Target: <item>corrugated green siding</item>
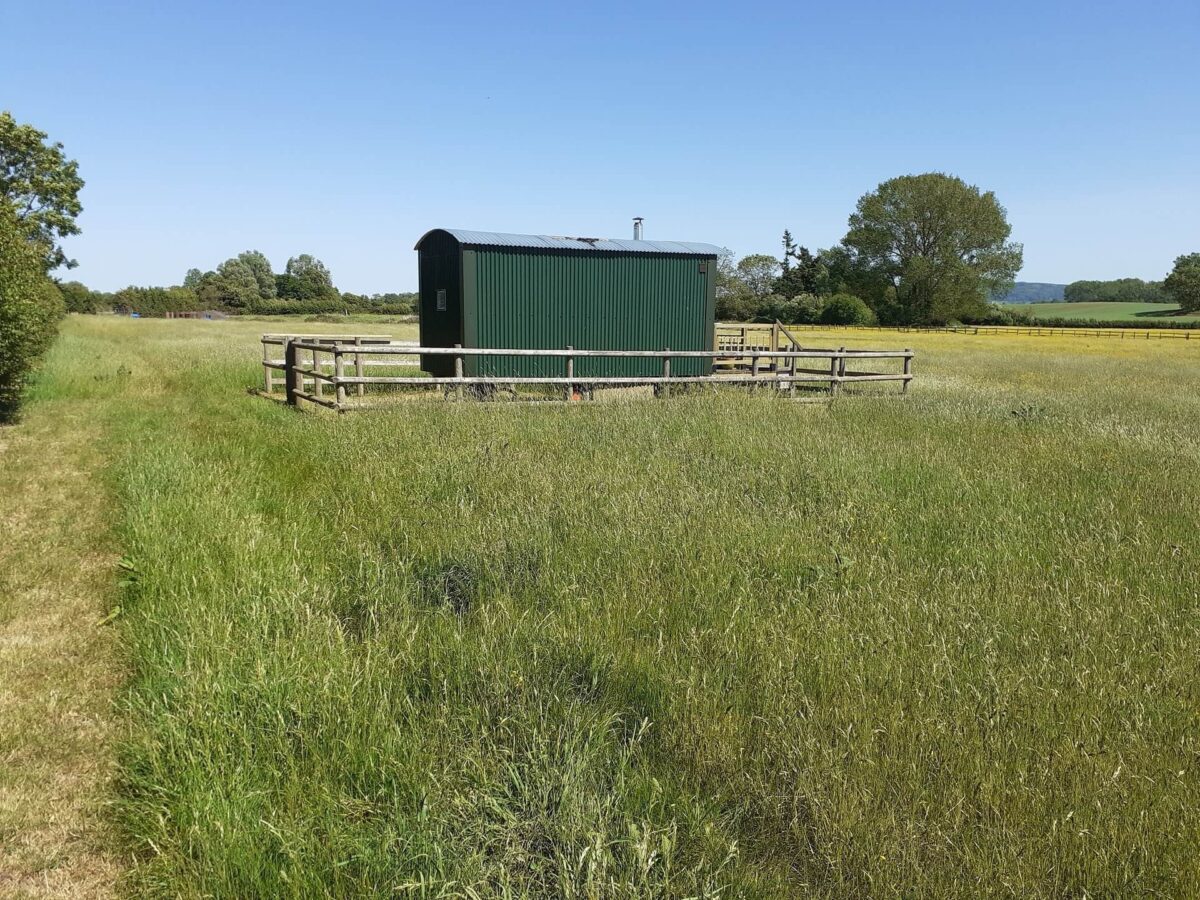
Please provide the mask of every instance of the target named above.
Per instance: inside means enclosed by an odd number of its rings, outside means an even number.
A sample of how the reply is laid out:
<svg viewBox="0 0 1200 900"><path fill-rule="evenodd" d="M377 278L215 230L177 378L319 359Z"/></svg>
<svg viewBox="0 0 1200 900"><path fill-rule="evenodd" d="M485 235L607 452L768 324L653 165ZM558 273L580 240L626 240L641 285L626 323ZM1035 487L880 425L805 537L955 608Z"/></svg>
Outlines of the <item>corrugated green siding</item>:
<svg viewBox="0 0 1200 900"><path fill-rule="evenodd" d="M470 346L506 348L651 349L708 350L712 348L714 260L678 256L512 251L476 248L466 273L473 284L464 286L465 299L473 308L466 311ZM505 357L474 361L474 371L479 374L557 376L565 373L564 360ZM575 370L577 376L640 376L661 374L660 360L614 359L576 359ZM672 361L673 375L705 375L712 369L709 359L677 359Z"/></svg>

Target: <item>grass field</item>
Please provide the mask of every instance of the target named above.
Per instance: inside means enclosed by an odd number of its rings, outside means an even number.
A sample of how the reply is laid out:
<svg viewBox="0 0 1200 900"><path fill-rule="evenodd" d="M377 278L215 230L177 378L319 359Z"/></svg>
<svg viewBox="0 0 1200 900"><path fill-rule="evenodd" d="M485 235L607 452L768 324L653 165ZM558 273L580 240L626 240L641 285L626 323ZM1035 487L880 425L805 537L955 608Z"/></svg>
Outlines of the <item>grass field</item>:
<svg viewBox="0 0 1200 900"><path fill-rule="evenodd" d="M1197 528L1200 505L1200 350L1196 344L941 334L829 336L839 346L913 345L918 379L905 400L894 389L817 405L735 393L604 404L419 404L346 416L299 414L246 392L260 381L258 323L70 318L35 391L29 419L87 433L88 468L113 509L102 544L124 557L119 594L97 598L97 617L111 605L128 682L118 695L120 732L112 797L126 890L145 896L771 897L1188 895L1200 879L1200 590ZM408 326L375 324L361 329L413 336ZM346 330L291 322L295 330Z"/></svg>
<svg viewBox="0 0 1200 900"><path fill-rule="evenodd" d="M1049 303L1007 304L1016 310L1026 312L1038 319L1068 318L1073 319L1092 319L1105 322L1126 321L1141 322L1152 326L1157 322L1194 322L1200 327L1200 314L1178 315L1178 307L1164 304L1115 302L1047 302Z"/></svg>

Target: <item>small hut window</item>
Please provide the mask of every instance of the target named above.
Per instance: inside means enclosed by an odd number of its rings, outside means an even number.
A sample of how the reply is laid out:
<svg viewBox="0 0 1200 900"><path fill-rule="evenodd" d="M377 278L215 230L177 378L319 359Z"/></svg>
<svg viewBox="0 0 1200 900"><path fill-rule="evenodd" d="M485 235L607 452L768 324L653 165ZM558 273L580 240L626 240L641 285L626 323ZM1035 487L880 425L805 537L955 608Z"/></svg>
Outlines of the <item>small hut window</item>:
<svg viewBox="0 0 1200 900"><path fill-rule="evenodd" d="M436 307L437 311L447 311L447 291L444 289L438 289L436 296Z"/></svg>

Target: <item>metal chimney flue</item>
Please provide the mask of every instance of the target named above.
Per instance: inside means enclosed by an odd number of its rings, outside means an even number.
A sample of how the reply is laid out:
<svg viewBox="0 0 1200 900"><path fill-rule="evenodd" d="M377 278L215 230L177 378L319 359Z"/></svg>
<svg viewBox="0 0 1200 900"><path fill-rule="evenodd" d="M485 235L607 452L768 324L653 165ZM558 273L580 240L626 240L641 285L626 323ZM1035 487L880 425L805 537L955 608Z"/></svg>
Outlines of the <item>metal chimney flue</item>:
<svg viewBox="0 0 1200 900"><path fill-rule="evenodd" d="M633 222L633 240L642 240L643 217L634 217Z"/></svg>

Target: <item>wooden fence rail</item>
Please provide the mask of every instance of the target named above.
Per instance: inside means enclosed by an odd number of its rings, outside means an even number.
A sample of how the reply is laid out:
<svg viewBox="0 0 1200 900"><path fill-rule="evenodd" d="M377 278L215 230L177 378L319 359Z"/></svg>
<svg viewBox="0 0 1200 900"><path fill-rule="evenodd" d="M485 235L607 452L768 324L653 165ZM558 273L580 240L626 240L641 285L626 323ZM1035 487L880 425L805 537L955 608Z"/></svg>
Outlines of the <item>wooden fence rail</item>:
<svg viewBox="0 0 1200 900"><path fill-rule="evenodd" d="M422 347L391 341L380 336L312 335L263 335L266 394L272 395L281 381L287 402L294 405L301 400L339 411L357 406L349 401L350 391L363 398L367 386L441 388L463 400L466 389L535 387L562 389L565 399L592 398L595 388L651 386L659 396L669 396L672 385L727 385L770 386L794 396L797 385L812 384L824 385L834 397L845 384L898 381L903 394L912 378L913 350L792 349L741 347L731 350L637 350L523 349ZM465 375L463 362L470 357L520 357L563 359L561 376ZM580 376L575 370L576 360L588 358L654 359L660 361L660 374L631 376ZM453 356L454 376L400 375L377 374L377 367L396 366L414 367L419 356ZM676 375L671 370L672 359L712 359L715 365L732 361L734 369L707 375ZM853 371L847 365L858 360L897 360L901 371ZM283 347L283 359L272 357L270 347ZM813 361L808 368L800 365L806 360ZM282 370L282 380L274 375Z"/></svg>
<svg viewBox="0 0 1200 900"><path fill-rule="evenodd" d="M948 326L868 326L848 325L797 324L786 327L798 332L815 331L826 332L835 331L943 333L975 335L1068 336L1116 338L1127 340L1190 340L1194 335L1200 343L1200 328L1190 329L1186 328L1088 327L1065 326L1059 327L1049 325L1037 326L966 325ZM761 336L767 335L776 326L764 323L748 325L718 324L718 332L734 333L744 329Z"/></svg>

